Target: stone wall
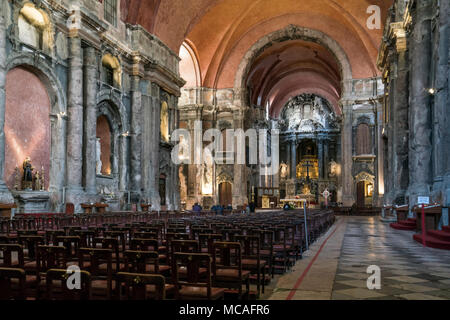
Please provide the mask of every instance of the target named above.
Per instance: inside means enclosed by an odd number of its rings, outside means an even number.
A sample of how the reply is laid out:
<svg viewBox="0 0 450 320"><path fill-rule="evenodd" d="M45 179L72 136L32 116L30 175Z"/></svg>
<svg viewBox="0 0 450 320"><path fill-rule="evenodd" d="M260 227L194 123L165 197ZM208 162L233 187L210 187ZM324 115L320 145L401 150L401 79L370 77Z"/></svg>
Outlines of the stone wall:
<svg viewBox="0 0 450 320"><path fill-rule="evenodd" d="M178 97L184 82L178 75L179 57L158 39L140 27L126 24L122 21L119 7L117 24L113 25L103 20L103 4L97 1L77 0L45 1L34 2L34 7L48 17L47 36L54 40L49 48L44 50L22 40L18 28L18 21L23 4L21 1L2 1L0 24L0 125L4 126L5 102L4 80L10 69L23 66L39 78L49 97L49 111L41 114L50 118L48 139L43 139L46 149L51 151L48 172L49 211L62 211L66 202L75 203L77 213L81 210L79 205L84 202L107 201L114 210L130 209L129 199L134 203L150 201L155 209L159 209L159 181L160 163L165 161L166 165L162 169L168 178L166 193L168 208L179 209L178 180L178 168L169 160L173 144L161 141L159 129L159 114L162 98L168 102L170 132L178 126L177 109ZM111 126L111 177L96 176L96 138L97 117L105 115ZM115 81L114 87L104 82L104 69L101 63L105 55L111 56L118 65L114 75L121 81ZM0 170L5 170L5 158L10 159L8 148L5 153L4 141L0 135ZM5 186L4 180L0 180L1 202L12 202L11 192ZM17 199L23 199L22 195L14 194ZM166 151L160 153L160 147ZM29 121L32 128L33 121Z"/></svg>
<svg viewBox="0 0 450 320"><path fill-rule="evenodd" d="M449 52L448 48L449 38L449 1L410 0L406 2L396 1L391 9L379 58L379 66L385 76L383 80L386 85L386 97L384 113L385 142L389 153L385 160L385 167L389 172L385 179L387 190L386 204L402 204L406 202L413 206L417 201L417 196L431 196L431 201L447 206L450 201L448 184L450 171L448 158L449 140L448 114L449 96L448 66Z"/></svg>

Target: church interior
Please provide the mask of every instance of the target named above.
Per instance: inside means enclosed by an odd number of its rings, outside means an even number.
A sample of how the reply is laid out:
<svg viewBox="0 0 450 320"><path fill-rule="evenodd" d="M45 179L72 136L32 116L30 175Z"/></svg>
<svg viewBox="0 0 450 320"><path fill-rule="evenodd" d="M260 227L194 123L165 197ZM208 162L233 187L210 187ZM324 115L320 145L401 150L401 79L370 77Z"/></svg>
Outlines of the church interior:
<svg viewBox="0 0 450 320"><path fill-rule="evenodd" d="M450 300L450 146L449 111L450 91L450 0L94 0L0 0L0 300L386 300Z"/></svg>

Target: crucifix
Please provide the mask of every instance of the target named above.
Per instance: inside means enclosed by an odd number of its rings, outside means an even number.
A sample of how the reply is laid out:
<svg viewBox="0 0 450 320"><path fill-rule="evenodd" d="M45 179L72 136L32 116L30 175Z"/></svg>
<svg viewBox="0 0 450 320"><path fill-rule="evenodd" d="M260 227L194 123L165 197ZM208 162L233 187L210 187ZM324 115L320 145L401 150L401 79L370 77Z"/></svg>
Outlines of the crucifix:
<svg viewBox="0 0 450 320"><path fill-rule="evenodd" d="M311 180L310 179L309 169L312 167L313 167L312 161L311 163L308 159L308 162L307 160L303 166L304 167L306 167L307 171L307 181Z"/></svg>

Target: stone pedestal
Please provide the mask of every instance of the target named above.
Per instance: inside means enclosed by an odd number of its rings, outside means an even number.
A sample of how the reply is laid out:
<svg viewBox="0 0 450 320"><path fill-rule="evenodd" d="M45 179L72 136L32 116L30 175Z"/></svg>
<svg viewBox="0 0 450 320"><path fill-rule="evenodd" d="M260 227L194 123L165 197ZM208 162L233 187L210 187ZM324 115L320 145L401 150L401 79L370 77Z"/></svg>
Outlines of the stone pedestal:
<svg viewBox="0 0 450 320"><path fill-rule="evenodd" d="M13 191L12 193L14 197L17 207L17 213L46 213L50 211L50 193L45 191Z"/></svg>

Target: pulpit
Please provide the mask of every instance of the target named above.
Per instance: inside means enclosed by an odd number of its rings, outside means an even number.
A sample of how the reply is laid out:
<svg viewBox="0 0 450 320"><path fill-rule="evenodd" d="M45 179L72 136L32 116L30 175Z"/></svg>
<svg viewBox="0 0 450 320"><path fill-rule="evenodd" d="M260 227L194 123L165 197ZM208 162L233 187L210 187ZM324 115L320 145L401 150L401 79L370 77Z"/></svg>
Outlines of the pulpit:
<svg viewBox="0 0 450 320"><path fill-rule="evenodd" d="M93 208L96 206L93 204L82 204L80 205L82 209L83 209L85 214L89 214L93 213Z"/></svg>
<svg viewBox="0 0 450 320"><path fill-rule="evenodd" d="M95 204L96 212L99 214L104 214L106 212L106 208L110 207L109 206L108 204L102 203L97 203Z"/></svg>
<svg viewBox="0 0 450 320"><path fill-rule="evenodd" d="M5 218L11 218L13 208L17 208L16 204L0 204L0 217Z"/></svg>

